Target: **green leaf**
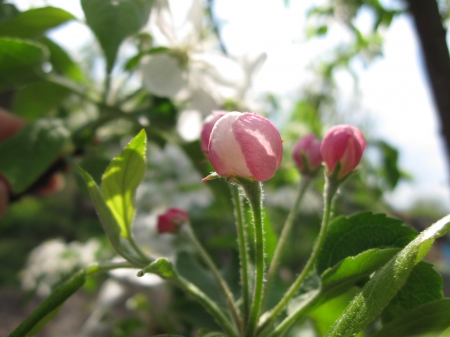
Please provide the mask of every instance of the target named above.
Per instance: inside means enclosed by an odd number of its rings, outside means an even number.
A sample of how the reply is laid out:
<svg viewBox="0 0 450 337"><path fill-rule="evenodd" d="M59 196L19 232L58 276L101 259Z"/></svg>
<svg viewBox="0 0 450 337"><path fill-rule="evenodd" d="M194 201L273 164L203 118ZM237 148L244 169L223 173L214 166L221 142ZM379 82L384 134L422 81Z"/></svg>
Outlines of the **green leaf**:
<svg viewBox="0 0 450 337"><path fill-rule="evenodd" d="M28 336L31 331L37 327L41 327L47 322L47 318L53 314L70 296L83 286L86 280L86 271L82 270L63 283L57 288L53 292L50 296L43 301L8 337L19 337Z"/></svg>
<svg viewBox="0 0 450 337"><path fill-rule="evenodd" d="M138 272L138 276L142 276L146 273L151 273L156 274L161 277L165 279L172 280L177 280L178 276L171 262L169 261L165 258L159 258L153 262L146 267L139 273Z"/></svg>
<svg viewBox="0 0 450 337"><path fill-rule="evenodd" d="M0 25L1 25L11 20L21 13L20 12L13 4L5 3L0 3Z"/></svg>
<svg viewBox="0 0 450 337"><path fill-rule="evenodd" d="M312 319L314 323L313 324L317 337L322 337L329 329L332 324L337 320L344 310L352 298L355 294L355 291L343 294L329 301L315 309L307 315Z"/></svg>
<svg viewBox="0 0 450 337"><path fill-rule="evenodd" d="M383 325L388 323L398 316L423 304L437 300L442 299L443 295L443 281L441 275L435 270L431 264L425 262L421 262L415 266L405 285L400 290L384 310L381 316Z"/></svg>
<svg viewBox="0 0 450 337"><path fill-rule="evenodd" d="M0 171L6 178L11 185L13 192L17 194L25 191L49 168L64 151L68 145L70 134L61 121L54 119L41 119L24 127L13 137L0 144L0 158L8 158L0 161Z"/></svg>
<svg viewBox="0 0 450 337"><path fill-rule="evenodd" d="M361 331L378 316L405 284L415 265L419 263L426 255L429 251L435 239L444 235L450 230L450 214L431 226L424 231L415 239L411 242L375 274L375 276L366 284L362 290L351 302L342 315L334 324L326 336L329 337L350 337Z"/></svg>
<svg viewBox="0 0 450 337"><path fill-rule="evenodd" d="M76 19L73 15L59 8L51 7L43 7L41 8L31 9L21 13L10 20L0 25L0 36L5 36L23 38L36 38L42 36L48 30L56 27L70 20Z"/></svg>
<svg viewBox="0 0 450 337"><path fill-rule="evenodd" d="M332 268L326 270L321 276L322 282L322 288L321 292L325 294L328 299L339 295L347 291L352 287L362 281L365 281L371 274L390 260L393 256L399 252L400 248L376 249L378 248L365 251L355 256L347 257Z"/></svg>
<svg viewBox="0 0 450 337"><path fill-rule="evenodd" d="M16 87L40 79L43 75L42 66L47 60L49 53L46 47L34 42L28 41L17 40L6 38L0 38L0 92L4 90Z"/></svg>
<svg viewBox="0 0 450 337"><path fill-rule="evenodd" d="M149 17L153 0L80 0L86 17L87 23L95 34L103 50L107 63L107 72L110 73L114 65L119 47L124 39L138 32L146 23Z"/></svg>
<svg viewBox="0 0 450 337"><path fill-rule="evenodd" d="M431 336L435 336L447 329L450 325L450 299L447 298L427 303L405 313L397 317L372 336L370 337L400 337L423 336L429 333Z"/></svg>
<svg viewBox="0 0 450 337"><path fill-rule="evenodd" d="M171 49L167 47L159 46L161 47L155 47L143 52L141 52L132 57L125 63L124 68L125 70L129 71L134 69L138 67L139 64L142 57L146 55L152 55L162 53L167 53L171 51Z"/></svg>
<svg viewBox="0 0 450 337"><path fill-rule="evenodd" d="M43 81L39 82L33 83L19 90L16 94L12 109L14 113L28 120L35 120L46 115L60 104L69 94L70 90L56 83L47 81Z"/></svg>
<svg viewBox="0 0 450 337"><path fill-rule="evenodd" d="M121 230L119 224L104 200L100 189L93 179L88 173L78 166L78 171L84 179L87 185L91 198L94 203L95 207L101 223L108 238L115 250L119 253L122 251L120 239L120 234Z"/></svg>
<svg viewBox="0 0 450 337"><path fill-rule="evenodd" d="M351 256L355 256L366 250L374 248L402 248L418 235L413 229L403 225L400 220L386 217L384 214L374 214L370 212L363 212L347 217L339 217L333 220L327 232L325 240L322 249L319 254L316 265L319 275L328 268L332 267L337 263L347 257Z"/></svg>
<svg viewBox="0 0 450 337"><path fill-rule="evenodd" d="M134 217L135 210L134 199L135 192L143 177L146 167L145 157L146 147L146 133L143 129L135 138L133 138L120 155L114 158L107 168L102 178L101 191L104 200L114 216L119 227L121 236L128 239L131 235L131 227Z"/></svg>
<svg viewBox="0 0 450 337"><path fill-rule="evenodd" d="M46 46L50 52L50 56L49 60L52 65L54 71L57 73L68 77L72 80L76 82L82 82L85 80L85 76L81 69L76 62L74 62L64 49L59 45L47 37L43 37L37 40L41 44Z"/></svg>

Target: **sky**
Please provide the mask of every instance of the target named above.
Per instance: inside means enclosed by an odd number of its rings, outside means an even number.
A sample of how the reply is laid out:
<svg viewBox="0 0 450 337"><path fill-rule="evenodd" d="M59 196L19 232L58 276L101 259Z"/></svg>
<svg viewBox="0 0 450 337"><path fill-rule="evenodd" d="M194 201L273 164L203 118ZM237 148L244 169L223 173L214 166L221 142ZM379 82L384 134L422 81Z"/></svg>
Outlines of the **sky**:
<svg viewBox="0 0 450 337"><path fill-rule="evenodd" d="M387 198L397 208L405 208L421 197L436 199L450 210L450 191L448 187L448 172L443 142L439 134L439 126L423 69L420 52L410 18L404 15L394 20L385 35L384 57L377 60L367 68L361 67L358 71L359 78L360 108L358 113L371 122L372 137L385 139L400 150L400 167L414 177L414 181L401 183ZM284 0L216 0L216 15L219 20L223 39L230 53L236 56L247 54L267 53L267 60L256 78L253 88L254 92L273 92L285 98L298 97L302 86L311 78L307 68L310 63L329 49L331 43L344 42L350 37L343 29L334 26L326 39L316 39L307 41L305 37L305 11L318 1L308 0L291 0L289 6L285 6ZM91 38L89 31L81 22L74 22L50 33L50 36L74 53ZM21 9L27 9L32 2L35 6L48 4L63 8L82 19L83 13L78 0L12 0ZM342 100L350 102L355 94L348 76L342 74L338 79L338 83L343 90ZM371 21L369 14L363 12L359 20L360 27L368 26Z"/></svg>

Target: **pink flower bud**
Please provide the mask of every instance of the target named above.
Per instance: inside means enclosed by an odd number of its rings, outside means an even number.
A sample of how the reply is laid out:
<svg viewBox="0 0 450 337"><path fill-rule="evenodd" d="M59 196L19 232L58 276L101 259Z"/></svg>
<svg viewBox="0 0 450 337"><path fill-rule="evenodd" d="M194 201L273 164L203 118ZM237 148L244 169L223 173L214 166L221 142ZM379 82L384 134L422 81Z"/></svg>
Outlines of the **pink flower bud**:
<svg viewBox="0 0 450 337"><path fill-rule="evenodd" d="M180 209L173 208L168 210L163 214L158 217L157 229L159 234L166 233L175 233L179 231L180 226L189 221L189 217L187 213Z"/></svg>
<svg viewBox="0 0 450 337"><path fill-rule="evenodd" d="M332 175L338 162L341 166L337 176L338 179L341 179L354 170L358 165L361 159L366 146L366 142L363 135L358 128L348 125L338 125L331 128L327 133L322 141L321 150L322 156L329 176Z"/></svg>
<svg viewBox="0 0 450 337"><path fill-rule="evenodd" d="M213 128L216 123L221 117L227 113L226 111L217 110L213 110L211 114L206 117L203 123L200 139L201 143L201 149L203 153L207 156L208 156L208 148L210 139L210 135Z"/></svg>
<svg viewBox="0 0 450 337"><path fill-rule="evenodd" d="M226 114L218 120L213 129L210 137L209 150L209 158L215 170L220 176L227 177L239 176L249 178L253 178L258 181L264 181L268 180L275 174L281 163L283 151L282 146L282 141L279 133L275 126L267 119L255 113L242 113L235 111Z"/></svg>
<svg viewBox="0 0 450 337"><path fill-rule="evenodd" d="M302 174L311 174L315 172L320 166L322 162L322 156L320 151L321 143L314 134L310 134L299 139L295 144L293 150L293 158L297 166ZM306 164L303 159L306 159Z"/></svg>

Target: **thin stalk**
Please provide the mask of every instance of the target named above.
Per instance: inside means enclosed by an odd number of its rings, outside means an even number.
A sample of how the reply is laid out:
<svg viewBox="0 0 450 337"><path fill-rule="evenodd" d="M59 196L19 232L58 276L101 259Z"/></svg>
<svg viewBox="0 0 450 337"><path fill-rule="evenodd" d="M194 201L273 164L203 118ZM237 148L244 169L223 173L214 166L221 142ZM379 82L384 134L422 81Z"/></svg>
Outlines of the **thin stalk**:
<svg viewBox="0 0 450 337"><path fill-rule="evenodd" d="M232 293L226 282L223 278L216 266L209 255L198 240L190 225L186 224L183 228L183 232L188 238L195 246L199 253L202 258L213 274L224 294L227 305L232 317L238 330L241 326L241 322L236 304Z"/></svg>
<svg viewBox="0 0 450 337"><path fill-rule="evenodd" d="M134 250L139 256L143 261L146 264L148 264L152 262L152 261L140 248L136 243L131 233L129 233L128 241Z"/></svg>
<svg viewBox="0 0 450 337"><path fill-rule="evenodd" d="M317 305L317 304L321 299L321 294L318 290L316 294L315 294L304 303L301 308L300 308L293 314L284 319L267 337L277 337L286 332L292 325L294 323L301 317L308 312Z"/></svg>
<svg viewBox="0 0 450 337"><path fill-rule="evenodd" d="M220 309L214 301L213 301L198 288L196 286L180 276L173 280L174 283L197 299L211 314L215 319L220 326L224 329L228 337L238 337L238 333L234 328L229 320Z"/></svg>
<svg viewBox="0 0 450 337"><path fill-rule="evenodd" d="M235 185L230 185L233 201L235 209L235 215L237 227L238 244L240 260L240 270L242 290L243 312L243 320L245 325L247 325L248 320L250 312L250 294L249 271L249 263L247 237L247 232L245 226L243 202L242 198L239 192L239 187Z"/></svg>
<svg viewBox="0 0 450 337"><path fill-rule="evenodd" d="M324 192L324 213L319 234L310 257L304 268L296 280L291 286L280 301L269 313L266 317L265 321L260 322L258 331L260 332L264 330L269 323L283 310L301 286L308 275L312 270L315 264L318 255L322 247L328 227L331 214L332 202L338 188L339 184L330 180L327 175Z"/></svg>
<svg viewBox="0 0 450 337"><path fill-rule="evenodd" d="M252 304L250 310L250 314L246 331L246 336L253 337L255 332L262 304L263 290L264 286L265 248L263 232L262 209L262 192L261 183L256 181L253 182L248 181L241 183L252 210L255 236L255 280Z"/></svg>
<svg viewBox="0 0 450 337"><path fill-rule="evenodd" d="M20 337L29 336L29 332L33 330L37 326L50 314L56 310L71 296L84 285L87 277L93 274L107 271L118 268L137 268L132 265L125 262L115 263L96 264L81 270L76 273L70 278L62 283L43 301L39 305L29 316L27 316L17 328L9 334L9 337Z"/></svg>
<svg viewBox="0 0 450 337"><path fill-rule="evenodd" d="M289 213L282 230L278 243L268 270L267 276L266 289L265 297L266 297L277 268L279 264L283 248L290 233L292 228L293 222L298 211L300 204L307 189L309 185L312 180L311 176L306 175L299 183L299 187L295 201L293 206Z"/></svg>
<svg viewBox="0 0 450 337"><path fill-rule="evenodd" d="M107 72L104 84L104 89L102 101L105 104L107 104L109 94L111 86L111 76L110 72Z"/></svg>

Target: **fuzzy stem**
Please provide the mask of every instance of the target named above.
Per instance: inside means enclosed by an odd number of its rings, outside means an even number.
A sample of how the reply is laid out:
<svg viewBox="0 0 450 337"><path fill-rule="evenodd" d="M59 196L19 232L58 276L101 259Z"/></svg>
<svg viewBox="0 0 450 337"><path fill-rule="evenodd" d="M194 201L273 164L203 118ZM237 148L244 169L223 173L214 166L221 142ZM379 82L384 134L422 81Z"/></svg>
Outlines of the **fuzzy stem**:
<svg viewBox="0 0 450 337"><path fill-rule="evenodd" d="M213 274L224 294L227 305L232 317L235 324L238 329L240 328L241 324L237 307L234 300L233 294L214 263L209 255L198 240L190 225L186 223L183 227L182 231L187 237L194 245L202 258Z"/></svg>
<svg viewBox="0 0 450 337"><path fill-rule="evenodd" d="M312 271L319 253L324 241L328 227L331 214L332 202L338 188L339 183L326 176L326 181L324 191L324 213L319 234L310 257L304 268L296 280L291 286L277 305L272 309L263 322L260 322L258 332L264 331L267 326L286 306L301 286L308 275Z"/></svg>
<svg viewBox="0 0 450 337"><path fill-rule="evenodd" d="M197 299L211 314L215 319L220 326L224 329L228 337L237 337L238 335L232 324L229 320L223 313L214 301L213 301L207 296L198 288L193 284L188 281L182 277L178 276L176 279L172 280L174 283Z"/></svg>
<svg viewBox="0 0 450 337"><path fill-rule="evenodd" d="M233 201L235 209L235 215L237 227L238 244L240 260L240 264L241 270L240 269L241 278L242 292L243 310L243 318L244 324L247 324L249 316L250 310L250 292L248 260L248 253L247 234L245 226L245 222L244 218L242 198L239 192L239 187L235 185L230 185Z"/></svg>
<svg viewBox="0 0 450 337"><path fill-rule="evenodd" d="M296 199L292 208L290 212L287 217L280 236L278 243L268 270L267 276L266 289L265 297L266 297L275 273L280 261L281 253L292 228L293 222L298 211L300 204L307 189L309 185L312 180L311 176L306 175L300 182L298 191Z"/></svg>
<svg viewBox="0 0 450 337"><path fill-rule="evenodd" d="M318 290L316 294L315 294L304 303L301 308L300 308L293 314L285 318L267 337L277 337L288 331L286 330L291 327L293 323L297 321L300 317L308 312L318 304L321 299L321 294Z"/></svg>
<svg viewBox="0 0 450 337"><path fill-rule="evenodd" d="M260 182L247 180L245 181L240 181L252 210L255 236L255 280L252 305L251 306L249 319L246 331L246 337L253 337L255 332L262 304L264 283L265 253L265 247L263 231L262 210L262 190Z"/></svg>

